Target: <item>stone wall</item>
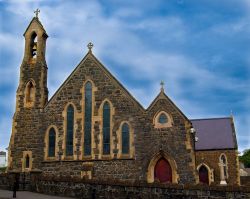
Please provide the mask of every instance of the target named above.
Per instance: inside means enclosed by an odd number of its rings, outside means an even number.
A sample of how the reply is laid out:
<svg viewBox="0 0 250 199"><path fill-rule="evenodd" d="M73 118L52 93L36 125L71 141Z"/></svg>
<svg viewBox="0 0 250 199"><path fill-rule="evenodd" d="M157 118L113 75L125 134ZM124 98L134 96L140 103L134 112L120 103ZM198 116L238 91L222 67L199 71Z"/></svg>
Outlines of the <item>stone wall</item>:
<svg viewBox="0 0 250 199"><path fill-rule="evenodd" d="M100 198L115 199L128 199L138 198L145 199L161 199L165 198L178 199L211 199L250 199L250 187L240 186L213 186L191 185L184 185L162 184L155 183L151 184L141 181L127 182L116 180L110 180L106 181L101 179L97 180L90 180L77 178L73 178L69 176L64 176L56 177L52 175L44 175L42 176L38 173L31 173L29 176L29 184L27 184L25 190L53 195L64 196L86 199ZM16 174L0 174L0 189L7 189L11 190L13 182L12 181ZM23 185L20 181L19 190L23 190Z"/></svg>
<svg viewBox="0 0 250 199"><path fill-rule="evenodd" d="M9 184L10 180L9 177L7 173L0 173L0 189L9 189L9 186L10 182Z"/></svg>
<svg viewBox="0 0 250 199"><path fill-rule="evenodd" d="M178 199L189 199L227 199L231 198L250 199L250 189L245 187L231 186L224 187L218 186L201 186L197 185L195 186L187 185L183 186L179 185L161 184L149 184L142 182L138 181L131 183L126 183L118 181L101 181L75 180L52 178L46 177L36 181L36 183L32 183L32 190L37 192L50 194L55 195L67 196L86 199L91 198L124 199L131 199L135 198L148 199L161 199L165 198Z"/></svg>
<svg viewBox="0 0 250 199"><path fill-rule="evenodd" d="M241 176L240 178L241 182L241 185L245 186L249 186L250 188L250 176Z"/></svg>
<svg viewBox="0 0 250 199"><path fill-rule="evenodd" d="M237 150L214 150L212 151L196 151L196 165L198 166L203 163L210 167L209 168L214 170L214 183L211 184L219 184L220 182L220 175L219 158L221 154L225 154L227 158L228 170L228 174L229 178L226 180L229 185L240 184L238 162L238 157Z"/></svg>

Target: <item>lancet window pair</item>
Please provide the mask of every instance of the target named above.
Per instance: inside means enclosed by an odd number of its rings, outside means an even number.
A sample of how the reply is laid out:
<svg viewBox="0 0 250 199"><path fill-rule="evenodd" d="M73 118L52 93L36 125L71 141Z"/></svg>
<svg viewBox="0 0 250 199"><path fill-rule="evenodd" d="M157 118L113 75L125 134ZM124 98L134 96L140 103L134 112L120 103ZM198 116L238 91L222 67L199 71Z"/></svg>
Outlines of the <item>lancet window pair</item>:
<svg viewBox="0 0 250 199"><path fill-rule="evenodd" d="M83 138L84 142L83 149L84 156L91 156L92 150L92 103L93 105L92 98L92 90L93 90L91 82L87 82L84 88L85 94L84 109L85 107L84 114L84 131ZM102 149L102 155L109 155L111 152L111 106L109 102L105 101L102 108ZM66 110L66 140L65 149L66 156L72 156L74 153L74 130L75 112L74 107L71 103ZM122 126L121 137L121 150L122 154L129 154L130 148L130 129L128 124L124 123ZM48 152L48 157L55 157L55 147L56 143L55 141L56 137L54 128L49 129Z"/></svg>

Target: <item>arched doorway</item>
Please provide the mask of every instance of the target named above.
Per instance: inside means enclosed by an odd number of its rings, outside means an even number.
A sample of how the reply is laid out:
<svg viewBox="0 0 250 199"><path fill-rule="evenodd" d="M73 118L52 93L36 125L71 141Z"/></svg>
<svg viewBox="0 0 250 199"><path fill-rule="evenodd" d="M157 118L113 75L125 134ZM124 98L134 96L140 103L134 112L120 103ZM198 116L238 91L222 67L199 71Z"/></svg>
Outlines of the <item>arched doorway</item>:
<svg viewBox="0 0 250 199"><path fill-rule="evenodd" d="M156 164L155 166L154 173L154 180L157 181L161 182L162 183L170 182L171 184L172 180L172 170L170 165L168 161L164 158L160 158Z"/></svg>
<svg viewBox="0 0 250 199"><path fill-rule="evenodd" d="M199 169L199 179L200 183L207 184L209 184L209 179L208 170L203 164Z"/></svg>

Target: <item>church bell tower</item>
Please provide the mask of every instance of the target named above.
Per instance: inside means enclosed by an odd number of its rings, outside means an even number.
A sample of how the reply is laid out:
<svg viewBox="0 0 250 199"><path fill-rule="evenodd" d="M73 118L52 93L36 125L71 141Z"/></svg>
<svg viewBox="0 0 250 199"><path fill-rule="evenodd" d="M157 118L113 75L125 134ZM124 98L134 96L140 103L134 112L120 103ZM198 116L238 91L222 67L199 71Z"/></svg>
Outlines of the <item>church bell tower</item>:
<svg viewBox="0 0 250 199"><path fill-rule="evenodd" d="M8 150L8 171L24 172L28 172L34 169L38 169L43 157L43 152L41 149L43 139L41 131L42 131L43 117L44 108L48 100L47 75L47 66L45 58L46 42L48 36L38 17L39 10L37 9L33 18L24 33L25 43L24 55L20 69L20 76L18 88L16 94L16 108L12 125L12 132Z"/></svg>
<svg viewBox="0 0 250 199"><path fill-rule="evenodd" d="M46 40L48 36L43 26L39 20L38 16L39 10L35 10L36 16L32 20L26 30L24 34L25 40L25 44L24 57L20 69L20 79L18 88L17 93L17 103L16 101L17 107L15 108L43 108L45 104L46 104L48 100L47 77L47 66L45 58L46 44Z"/></svg>

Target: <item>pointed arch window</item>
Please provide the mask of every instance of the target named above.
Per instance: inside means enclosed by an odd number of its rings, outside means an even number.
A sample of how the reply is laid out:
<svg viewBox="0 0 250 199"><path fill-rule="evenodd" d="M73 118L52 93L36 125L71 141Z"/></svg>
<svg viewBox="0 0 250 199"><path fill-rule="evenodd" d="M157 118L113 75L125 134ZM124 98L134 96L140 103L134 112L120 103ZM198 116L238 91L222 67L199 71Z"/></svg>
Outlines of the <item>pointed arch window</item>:
<svg viewBox="0 0 250 199"><path fill-rule="evenodd" d="M74 107L70 104L67 109L67 126L66 143L66 155L68 156L72 156L73 154L73 145L74 129Z"/></svg>
<svg viewBox="0 0 250 199"><path fill-rule="evenodd" d="M161 112L156 113L153 119L154 127L157 128L165 128L172 127L173 125L173 119L171 115L164 111L159 111Z"/></svg>
<svg viewBox="0 0 250 199"><path fill-rule="evenodd" d="M29 81L26 87L26 103L32 103L34 101L35 95L35 87L32 81Z"/></svg>
<svg viewBox="0 0 250 199"><path fill-rule="evenodd" d="M110 114L111 116L110 111L110 106L108 102L105 102L103 106L103 152L104 156L106 154L110 154Z"/></svg>
<svg viewBox="0 0 250 199"><path fill-rule="evenodd" d="M129 154L130 148L130 136L129 125L126 123L125 122L122 126L122 154Z"/></svg>
<svg viewBox="0 0 250 199"><path fill-rule="evenodd" d="M34 32L31 37L30 50L31 48L31 58L36 58L37 56L37 34Z"/></svg>
<svg viewBox="0 0 250 199"><path fill-rule="evenodd" d="M25 168L30 168L30 158L28 154L25 156Z"/></svg>
<svg viewBox="0 0 250 199"><path fill-rule="evenodd" d="M51 128L49 131L49 140L48 144L49 142L48 149L48 157L55 157L55 150L56 134L54 128Z"/></svg>
<svg viewBox="0 0 250 199"><path fill-rule="evenodd" d="M92 86L91 82L87 82L85 85L85 113L84 130L84 155L91 155L91 140L92 122Z"/></svg>

